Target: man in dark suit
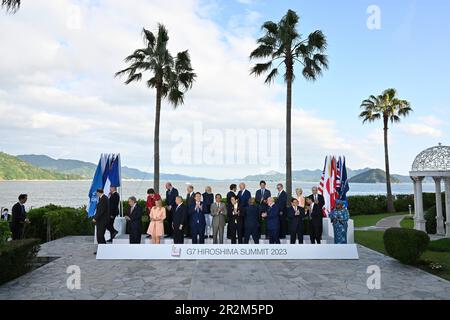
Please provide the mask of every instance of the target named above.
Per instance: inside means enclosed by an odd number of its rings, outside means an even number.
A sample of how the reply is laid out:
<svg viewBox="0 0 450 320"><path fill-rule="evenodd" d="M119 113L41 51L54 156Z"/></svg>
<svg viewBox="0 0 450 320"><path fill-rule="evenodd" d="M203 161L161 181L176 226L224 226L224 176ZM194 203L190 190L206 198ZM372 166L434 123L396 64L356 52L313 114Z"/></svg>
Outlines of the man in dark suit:
<svg viewBox="0 0 450 320"><path fill-rule="evenodd" d="M276 200L276 204L279 209L279 211L280 217L279 215L280 223L280 239L285 239L286 237L288 227L287 226L287 214L286 210L287 206L287 194L284 190L283 183L282 185L281 183L277 185L278 195Z"/></svg>
<svg viewBox="0 0 450 320"><path fill-rule="evenodd" d="M297 237L299 241L299 244L303 244L304 228L304 223L303 219L305 218L305 209L299 206L299 201L294 197L291 201L292 205L287 209L287 215L289 219L290 235L290 243L295 245Z"/></svg>
<svg viewBox="0 0 450 320"><path fill-rule="evenodd" d="M244 224L245 228L244 237L244 244L248 244L251 236L255 244L259 244L260 232L260 225L259 221L260 217L260 211L259 206L255 205L255 201L252 197L249 201L249 205L244 211Z"/></svg>
<svg viewBox="0 0 450 320"><path fill-rule="evenodd" d="M176 207L174 211L173 218L172 226L173 230L173 234L174 244L183 244L184 242L184 231L183 229L186 222L187 216L187 211L186 207L183 203L183 200L181 196L177 196L179 197L176 197Z"/></svg>
<svg viewBox="0 0 450 320"><path fill-rule="evenodd" d="M266 189L266 183L265 181L261 181L260 184L261 189L257 190L255 196L255 201L257 205L258 205L261 212L266 212L267 208L267 199L272 196L270 190Z"/></svg>
<svg viewBox="0 0 450 320"><path fill-rule="evenodd" d="M96 230L97 242L99 244L106 244L105 235L106 228L109 222L109 199L104 193L103 189L97 189L98 202L96 208L95 214L93 220L93 224L94 222L96 226Z"/></svg>
<svg viewBox="0 0 450 320"><path fill-rule="evenodd" d="M308 208L309 219L310 217L309 225L311 245L316 243L320 245L322 236L323 228L323 216L322 209L319 205L314 202L314 197L309 196L306 200L307 205L309 209Z"/></svg>
<svg viewBox="0 0 450 320"><path fill-rule="evenodd" d="M18 196L18 201L12 208L12 219L11 224L12 240L19 240L23 238L24 232L24 227L26 223L30 223L26 216L25 206L24 206L27 201L27 194L22 194Z"/></svg>
<svg viewBox="0 0 450 320"><path fill-rule="evenodd" d="M129 211L125 218L129 223L129 244L141 244L142 228L142 209L137 202L136 198L132 196L129 198L128 203L130 207Z"/></svg>
<svg viewBox="0 0 450 320"><path fill-rule="evenodd" d="M187 208L190 208L191 206L195 201L195 195L194 188L192 185L188 185L187 188L186 200L186 204ZM187 237L191 237L191 231L190 224L187 224L185 230L185 234Z"/></svg>
<svg viewBox="0 0 450 320"><path fill-rule="evenodd" d="M238 196L232 196L230 199L231 202L229 206L227 206L227 217L229 228L229 234L232 245L237 243L242 244L244 239L243 240L244 234L244 219L243 212L245 209L239 203Z"/></svg>
<svg viewBox="0 0 450 320"><path fill-rule="evenodd" d="M204 245L204 241L205 229L206 223L204 213L203 203L201 200L201 193L197 192L195 195L195 201L191 205L189 209L189 216L191 231L192 239L192 243L195 244L199 243Z"/></svg>
<svg viewBox="0 0 450 320"><path fill-rule="evenodd" d="M267 219L267 231L269 238L269 243L272 244L280 244L279 232L280 228L280 212L278 207L274 202L273 198L271 196L268 200L268 205L267 212L262 214L262 218Z"/></svg>
<svg viewBox="0 0 450 320"><path fill-rule="evenodd" d="M312 195L309 196L318 207L322 210L322 209L325 205L325 201L324 196L318 193L318 189L317 187L313 187L312 190Z"/></svg>
<svg viewBox="0 0 450 320"><path fill-rule="evenodd" d="M168 224L165 230L167 237L170 237L172 234L172 219L174 211L176 207L176 198L179 194L177 189L173 187L171 183L167 182L165 185L166 189L166 220Z"/></svg>
<svg viewBox="0 0 450 320"><path fill-rule="evenodd" d="M110 219L106 229L110 232L111 237L108 241L108 242L112 242L112 240L117 236L118 232L114 227L114 223L115 219L119 214L119 210L120 196L118 192L116 187L110 187L109 206L109 211L110 209L109 216Z"/></svg>
<svg viewBox="0 0 450 320"><path fill-rule="evenodd" d="M243 208L244 208L248 207L250 198L251 198L251 194L250 191L246 190L246 186L245 183L240 183L239 185L239 189L240 189L237 195L239 202L240 207Z"/></svg>
<svg viewBox="0 0 450 320"><path fill-rule="evenodd" d="M231 190L227 193L226 198L226 206L228 212L228 208L231 204L231 197L236 196L237 186L236 184L231 184L229 188ZM227 238L230 239L231 239L230 223L227 223Z"/></svg>

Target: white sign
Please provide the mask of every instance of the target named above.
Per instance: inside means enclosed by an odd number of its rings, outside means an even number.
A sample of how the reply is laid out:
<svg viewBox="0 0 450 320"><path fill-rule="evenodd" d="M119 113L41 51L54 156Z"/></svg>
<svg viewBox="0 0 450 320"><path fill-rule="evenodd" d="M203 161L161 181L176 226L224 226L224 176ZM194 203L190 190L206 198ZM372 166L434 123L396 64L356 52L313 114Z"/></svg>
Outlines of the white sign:
<svg viewBox="0 0 450 320"><path fill-rule="evenodd" d="M103 244L98 246L97 255L97 260L355 260L359 258L356 244L327 244L315 245L307 244L299 245L283 244L279 245L261 244L256 245L254 244L243 245L231 244L216 245L212 244L161 244L157 245L141 244Z"/></svg>

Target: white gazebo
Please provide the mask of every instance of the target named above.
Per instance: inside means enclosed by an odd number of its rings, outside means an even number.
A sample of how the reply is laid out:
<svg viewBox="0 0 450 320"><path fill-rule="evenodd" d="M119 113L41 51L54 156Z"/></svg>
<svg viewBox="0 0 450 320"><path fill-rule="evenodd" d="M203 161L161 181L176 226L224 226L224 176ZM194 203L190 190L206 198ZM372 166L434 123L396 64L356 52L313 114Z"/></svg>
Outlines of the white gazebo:
<svg viewBox="0 0 450 320"><path fill-rule="evenodd" d="M423 205L422 182L425 177L432 177L435 183L436 197L436 206L437 234L450 237L450 146L439 145L425 150L418 155L415 159L410 174L411 179L413 180L414 186L415 229L423 231L427 231L425 227L426 222L424 218ZM444 227L444 220L441 195L441 182L444 181L445 187L446 223Z"/></svg>

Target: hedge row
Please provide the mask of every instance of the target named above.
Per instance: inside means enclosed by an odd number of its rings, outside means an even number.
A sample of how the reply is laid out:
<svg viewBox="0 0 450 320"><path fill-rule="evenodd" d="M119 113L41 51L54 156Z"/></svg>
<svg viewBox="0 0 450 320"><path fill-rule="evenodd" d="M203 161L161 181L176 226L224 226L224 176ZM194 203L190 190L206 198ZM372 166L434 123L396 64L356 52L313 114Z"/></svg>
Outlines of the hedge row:
<svg viewBox="0 0 450 320"><path fill-rule="evenodd" d="M38 239L26 239L24 240L19 240L7 242L0 246L0 285L18 277L26 273L32 269L33 262L40 248Z"/></svg>

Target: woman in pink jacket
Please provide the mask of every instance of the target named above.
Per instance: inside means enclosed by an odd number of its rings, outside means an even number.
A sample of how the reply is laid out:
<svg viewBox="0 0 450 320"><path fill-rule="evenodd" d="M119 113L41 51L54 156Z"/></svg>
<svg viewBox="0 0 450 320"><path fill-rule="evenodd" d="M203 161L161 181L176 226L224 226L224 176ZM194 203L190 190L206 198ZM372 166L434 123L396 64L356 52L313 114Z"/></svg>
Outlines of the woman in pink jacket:
<svg viewBox="0 0 450 320"><path fill-rule="evenodd" d="M151 222L147 231L147 234L151 235L153 244L160 244L160 239L164 234L164 221L166 217L166 209L164 208L161 200L157 200L154 207L150 210L150 216Z"/></svg>

